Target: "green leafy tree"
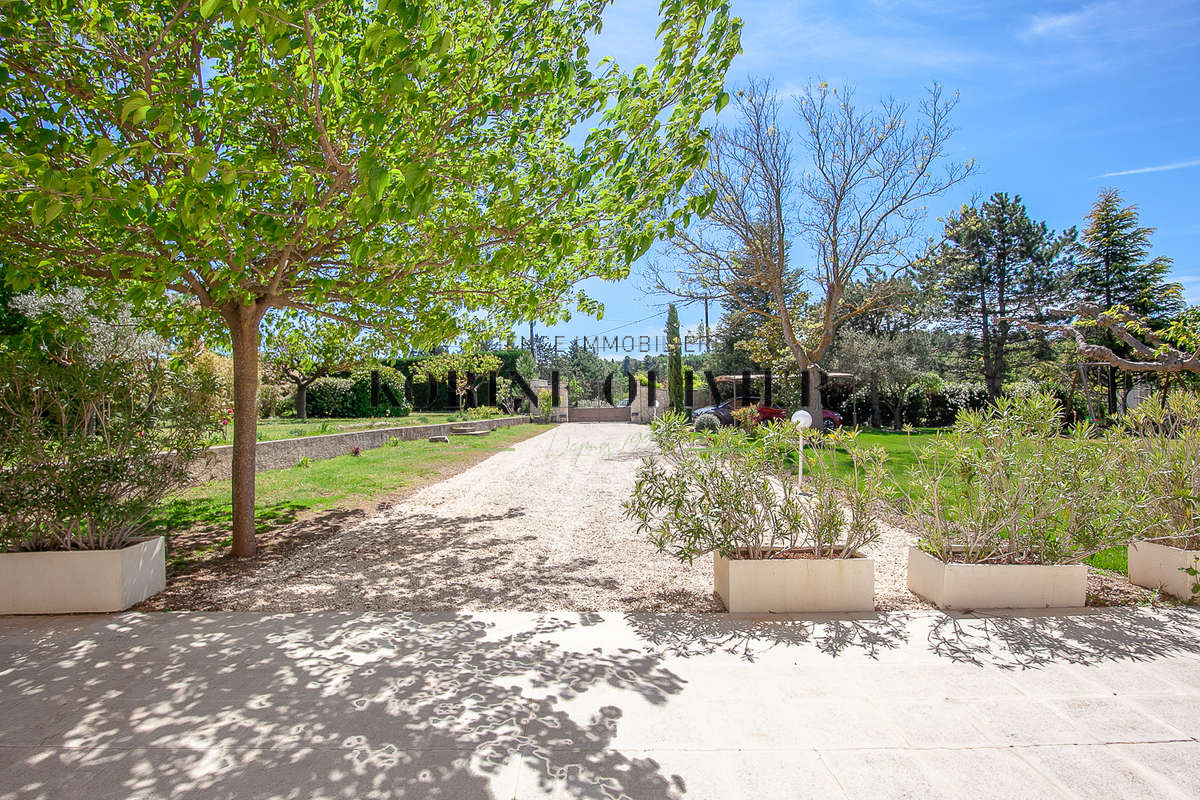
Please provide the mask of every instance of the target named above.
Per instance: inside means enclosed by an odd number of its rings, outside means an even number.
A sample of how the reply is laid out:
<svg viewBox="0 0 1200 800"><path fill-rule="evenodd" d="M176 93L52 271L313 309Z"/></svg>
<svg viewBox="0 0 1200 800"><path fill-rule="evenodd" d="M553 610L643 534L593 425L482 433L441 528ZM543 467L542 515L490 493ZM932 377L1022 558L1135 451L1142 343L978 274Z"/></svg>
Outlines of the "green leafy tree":
<svg viewBox="0 0 1200 800"><path fill-rule="evenodd" d="M981 355L983 376L991 399L1002 395L1003 382L1017 350L1037 342L1018 321L1039 319L1043 309L1064 296L1071 271L1075 229L1056 234L1043 222L1032 221L1020 197L998 192L978 207L964 206L959 213L950 215L945 224L945 243L922 267L942 276L941 290L946 302L944 319L972 333Z"/></svg>
<svg viewBox="0 0 1200 800"><path fill-rule="evenodd" d="M1181 285L1165 280L1173 262L1166 256L1148 257L1154 228L1140 226L1137 205L1123 205L1117 188L1104 188L1086 218L1087 224L1082 233L1076 278L1078 292L1085 301L1100 304L1105 310L1120 306L1132 314L1152 322L1179 312L1183 307ZM1107 371L1107 404L1110 415L1117 412L1117 367L1110 365ZM1120 354L1127 355L1132 351L1106 331L1103 343Z"/></svg>
<svg viewBox="0 0 1200 800"><path fill-rule="evenodd" d="M682 411L684 407L683 374L680 328L678 313L675 304L669 304L666 328L666 334L668 346L668 396L671 409L677 411Z"/></svg>
<svg viewBox="0 0 1200 800"><path fill-rule="evenodd" d="M929 364L929 337L925 331L899 331L894 335L873 334L853 329L843 329L835 346L833 363L840 369L853 373L857 384L865 389L869 396L872 408L871 425L880 426L884 423L884 410L888 412L893 429L901 428L908 388L922 378Z"/></svg>
<svg viewBox="0 0 1200 800"><path fill-rule="evenodd" d="M446 380L453 374L455 382L452 388L458 399L459 411L463 409L466 395L472 388L477 388L479 380L486 377L488 373L499 370L501 366L501 359L493 354L468 351L461 351L434 355L424 359L414 366L413 375L420 379L441 381ZM476 383L471 382L470 375L475 375Z"/></svg>
<svg viewBox="0 0 1200 800"><path fill-rule="evenodd" d="M725 105L724 75L739 46L740 23L720 0L671 0L662 4L661 50L654 64L627 72L605 58L595 70L588 39L601 28L602 0L461 0L353 2L318 0L120 1L100 4L37 3L0 16L0 246L15 290L56 274L108 283L127 298L224 332L234 362L233 553L254 554L254 465L260 322L273 309L290 308L388 327L396 347L427 349L485 321L504 331L521 319L558 320L569 304L593 314L600 304L573 290L583 277L621 278L658 236L666 236L707 206L703 198L681 202L678 194L705 157L704 113Z"/></svg>
<svg viewBox="0 0 1200 800"><path fill-rule="evenodd" d="M368 348L358 340L359 332L357 328L335 320L324 319L306 315L288 314L275 317L265 331L262 357L269 369L296 387L295 410L300 419L307 419L307 388L318 379L339 372L353 370L369 358Z"/></svg>

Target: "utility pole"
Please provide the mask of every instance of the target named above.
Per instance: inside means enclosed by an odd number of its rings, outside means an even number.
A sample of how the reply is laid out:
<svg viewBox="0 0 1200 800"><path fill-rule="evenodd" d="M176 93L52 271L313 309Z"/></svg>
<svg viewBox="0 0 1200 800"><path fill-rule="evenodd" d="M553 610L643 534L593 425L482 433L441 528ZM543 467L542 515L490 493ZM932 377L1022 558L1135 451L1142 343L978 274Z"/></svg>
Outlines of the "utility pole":
<svg viewBox="0 0 1200 800"><path fill-rule="evenodd" d="M534 340L534 322L531 320L529 324L529 348L536 367L536 354Z"/></svg>

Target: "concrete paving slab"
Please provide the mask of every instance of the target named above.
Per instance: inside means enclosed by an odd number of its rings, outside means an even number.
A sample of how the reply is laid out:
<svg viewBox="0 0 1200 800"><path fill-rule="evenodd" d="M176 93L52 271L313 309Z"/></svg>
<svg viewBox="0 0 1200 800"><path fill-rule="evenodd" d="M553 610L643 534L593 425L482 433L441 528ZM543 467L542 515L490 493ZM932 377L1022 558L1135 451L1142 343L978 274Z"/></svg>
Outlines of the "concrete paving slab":
<svg viewBox="0 0 1200 800"><path fill-rule="evenodd" d="M969 748L965 749L939 749L923 751L918 755L936 785L950 796L975 800L1005 800L1009 798L1038 798L1042 800L1061 799L1069 797L1049 774L1036 768L1021 758L1028 748Z"/></svg>
<svg viewBox="0 0 1200 800"><path fill-rule="evenodd" d="M1097 698L1047 699L1045 703L1104 742L1115 743L1126 741L1164 741L1188 738L1185 734L1171 726L1153 718L1139 709L1132 702L1119 698L1109 697Z"/></svg>
<svg viewBox="0 0 1200 800"><path fill-rule="evenodd" d="M1163 722L1181 733L1184 737L1200 740L1200 694L1192 695L1156 697L1130 697L1129 702L1151 718Z"/></svg>
<svg viewBox="0 0 1200 800"><path fill-rule="evenodd" d="M609 776L609 780L594 788L580 784L580 779L590 773L587 764L581 764L577 774L574 766L551 768L536 759L527 759L520 770L516 797L520 800L564 800L582 797L628 798L638 800L724 800L746 797L768 797L783 800L838 800L846 795L815 751L696 751L652 750L628 754L647 769Z"/></svg>
<svg viewBox="0 0 1200 800"><path fill-rule="evenodd" d="M1193 798L1200 797L1200 743L1192 742L1148 743L1116 746L1117 750L1136 765L1141 772L1153 774L1159 778L1159 783L1165 782L1184 797Z"/></svg>
<svg viewBox="0 0 1200 800"><path fill-rule="evenodd" d="M977 727L992 745L1079 744L1096 744L1102 741L1085 726L1066 717L1041 700L1017 695L969 702L968 712Z"/></svg>
<svg viewBox="0 0 1200 800"><path fill-rule="evenodd" d="M1185 797L1169 780L1144 765L1140 767L1124 755L1116 745L1085 745L1081 746L1053 746L1022 748L1018 752L1023 760L1051 779L1071 795L1080 798L1133 797L1157 798L1181 800Z"/></svg>
<svg viewBox="0 0 1200 800"><path fill-rule="evenodd" d="M888 719L894 727L901 731L907 746L917 748L945 748L984 747L993 743L993 739L976 725L974 710L968 702L959 698L934 698L894 701L879 700L874 703Z"/></svg>
<svg viewBox="0 0 1200 800"><path fill-rule="evenodd" d="M133 614L0 621L0 798L424 798L672 798L1092 796L1097 785L1114 797L1145 797L1147 786L1200 797L1200 746L1189 720L1199 704L1200 611L1118 610L1109 615L976 617L927 612L810 619L750 619L700 614L482 613ZM1055 777L1116 770L1101 784Z"/></svg>
<svg viewBox="0 0 1200 800"><path fill-rule="evenodd" d="M822 752L821 757L837 780L846 797L852 800L937 800L952 800L958 796L938 785L932 772L919 751L903 749L880 750L845 750Z"/></svg>

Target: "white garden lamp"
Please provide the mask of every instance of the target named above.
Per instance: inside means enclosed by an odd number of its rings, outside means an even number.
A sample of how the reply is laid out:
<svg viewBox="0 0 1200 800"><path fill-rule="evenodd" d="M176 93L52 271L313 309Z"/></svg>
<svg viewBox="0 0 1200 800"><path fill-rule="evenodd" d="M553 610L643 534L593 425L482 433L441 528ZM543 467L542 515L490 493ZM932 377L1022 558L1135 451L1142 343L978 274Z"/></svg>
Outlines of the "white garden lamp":
<svg viewBox="0 0 1200 800"><path fill-rule="evenodd" d="M802 409L792 413L791 420L802 429L811 428L813 419L808 411ZM804 441L801 437L798 455L798 480L799 486L803 491L803 451Z"/></svg>

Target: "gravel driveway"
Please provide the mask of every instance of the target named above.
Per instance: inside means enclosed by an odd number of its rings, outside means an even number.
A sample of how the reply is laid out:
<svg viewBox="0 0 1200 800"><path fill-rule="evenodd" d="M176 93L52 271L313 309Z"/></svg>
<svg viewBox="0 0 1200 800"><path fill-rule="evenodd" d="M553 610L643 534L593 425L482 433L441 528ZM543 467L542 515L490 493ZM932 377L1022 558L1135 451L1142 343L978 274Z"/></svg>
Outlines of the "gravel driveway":
<svg viewBox="0 0 1200 800"><path fill-rule="evenodd" d="M636 468L648 451L647 428L633 424L561 424L419 492L374 516L350 526L271 565L208 590L209 599L222 609L321 610L593 610L703 611L720 609L712 594L711 563L706 559L688 567L660 554L623 518L621 504L630 494Z"/></svg>

